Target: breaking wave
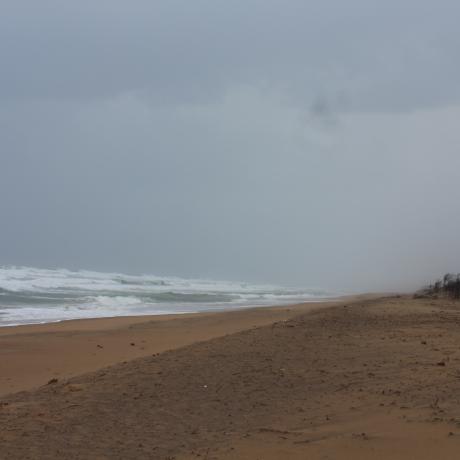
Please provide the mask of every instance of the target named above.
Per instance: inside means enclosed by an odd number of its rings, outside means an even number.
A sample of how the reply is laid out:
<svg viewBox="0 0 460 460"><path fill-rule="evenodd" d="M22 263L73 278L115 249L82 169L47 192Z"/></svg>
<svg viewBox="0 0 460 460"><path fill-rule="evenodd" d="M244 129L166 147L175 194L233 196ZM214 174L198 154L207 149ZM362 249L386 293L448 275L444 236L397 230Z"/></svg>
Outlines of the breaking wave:
<svg viewBox="0 0 460 460"><path fill-rule="evenodd" d="M131 275L90 271L73 271L65 269L43 269L28 267L5 267L0 267L0 326L8 325L50 322L69 319L156 314L173 314L292 303L303 301L314 301L332 297L333 294L317 289L302 289L237 282L196 279L185 279L177 277L160 277L152 275Z"/></svg>

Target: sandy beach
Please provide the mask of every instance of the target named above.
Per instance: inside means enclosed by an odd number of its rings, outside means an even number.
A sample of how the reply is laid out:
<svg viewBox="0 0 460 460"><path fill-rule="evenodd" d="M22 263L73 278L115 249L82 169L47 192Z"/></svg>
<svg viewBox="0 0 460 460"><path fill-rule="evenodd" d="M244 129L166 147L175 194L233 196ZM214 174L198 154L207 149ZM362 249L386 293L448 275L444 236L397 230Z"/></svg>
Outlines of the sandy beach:
<svg viewBox="0 0 460 460"><path fill-rule="evenodd" d="M0 442L2 459L196 459L457 459L460 451L460 327L460 304L444 300L417 299L407 296L371 296L334 302L183 316L120 318L63 322L58 324L4 328L0 330L1 369Z"/></svg>
<svg viewBox="0 0 460 460"><path fill-rule="evenodd" d="M29 390L47 383L52 378L68 378L121 362L189 345L195 342L207 340L255 327L270 324L276 321L284 320L319 307L325 307L335 304L330 302L322 302L280 307L246 309L229 312L102 318L83 320L73 320L47 324L6 327L0 328L0 395L25 390Z"/></svg>

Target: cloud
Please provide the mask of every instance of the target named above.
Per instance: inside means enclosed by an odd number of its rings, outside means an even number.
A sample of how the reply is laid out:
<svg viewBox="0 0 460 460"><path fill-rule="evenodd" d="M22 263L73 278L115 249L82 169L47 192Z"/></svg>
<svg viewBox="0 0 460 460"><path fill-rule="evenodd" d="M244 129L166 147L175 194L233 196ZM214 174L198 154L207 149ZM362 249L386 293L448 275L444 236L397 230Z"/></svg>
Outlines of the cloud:
<svg viewBox="0 0 460 460"><path fill-rule="evenodd" d="M443 271L457 271L459 220L454 212L458 195L458 169L459 65L456 58L459 39L456 20L459 7L453 2L349 2L214 1L85 1L68 3L48 0L41 2L4 2L0 23L0 102L0 183L2 226L1 263L229 278L358 289L411 288Z"/></svg>
<svg viewBox="0 0 460 460"><path fill-rule="evenodd" d="M46 0L38 6L29 2L4 2L0 30L0 52L3 58L0 80L0 98L5 99L52 98L93 100L113 98L130 91L143 92L157 104L198 104L214 102L233 87L269 85L276 92L283 92L291 104L309 107L317 105L319 95L330 100L346 94L348 103L340 109L363 111L404 111L445 105L460 99L459 70L456 55L459 43L456 20L460 8L454 1L446 1L435 4L431 2L366 2L355 0L345 5L337 1L318 2L242 1L200 1L192 3L183 1L131 2L82 1L72 5Z"/></svg>

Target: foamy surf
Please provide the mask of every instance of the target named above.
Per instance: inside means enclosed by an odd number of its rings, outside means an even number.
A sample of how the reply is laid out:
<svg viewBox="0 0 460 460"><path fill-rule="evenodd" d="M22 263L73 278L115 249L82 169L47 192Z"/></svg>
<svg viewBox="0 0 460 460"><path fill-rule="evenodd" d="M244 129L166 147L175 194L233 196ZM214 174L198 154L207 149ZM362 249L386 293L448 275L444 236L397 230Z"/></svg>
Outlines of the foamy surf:
<svg viewBox="0 0 460 460"><path fill-rule="evenodd" d="M289 288L279 286L197 279L185 279L177 277L160 277L152 275L131 275L90 271L72 271L65 269L43 269L28 267L5 267L0 267L0 326L61 321L60 320L117 316L192 313L196 312L292 303L304 301L314 301L330 298L333 294L317 289Z"/></svg>

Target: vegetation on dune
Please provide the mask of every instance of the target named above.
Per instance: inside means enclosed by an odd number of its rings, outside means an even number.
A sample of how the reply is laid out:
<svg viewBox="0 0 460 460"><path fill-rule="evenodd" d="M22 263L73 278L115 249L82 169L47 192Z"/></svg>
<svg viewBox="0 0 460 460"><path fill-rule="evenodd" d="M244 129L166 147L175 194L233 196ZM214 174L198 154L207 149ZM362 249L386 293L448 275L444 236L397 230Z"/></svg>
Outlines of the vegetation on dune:
<svg viewBox="0 0 460 460"><path fill-rule="evenodd" d="M460 274L456 274L446 273L443 278L436 281L425 288L418 294L425 296L444 296L449 297L453 299L460 299Z"/></svg>

